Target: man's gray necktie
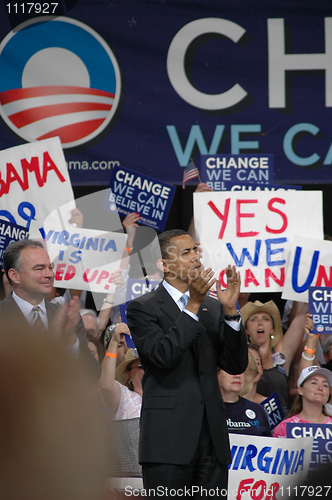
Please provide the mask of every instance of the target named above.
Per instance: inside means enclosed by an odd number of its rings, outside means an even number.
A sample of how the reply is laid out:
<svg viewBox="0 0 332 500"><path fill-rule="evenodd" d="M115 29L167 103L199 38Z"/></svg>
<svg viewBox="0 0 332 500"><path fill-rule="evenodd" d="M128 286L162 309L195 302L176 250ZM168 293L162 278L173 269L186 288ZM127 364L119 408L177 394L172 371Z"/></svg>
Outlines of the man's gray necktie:
<svg viewBox="0 0 332 500"><path fill-rule="evenodd" d="M180 302L182 307L181 310L184 310L188 302L189 298L190 297L186 294L184 294L180 297L179 302Z"/></svg>
<svg viewBox="0 0 332 500"><path fill-rule="evenodd" d="M34 329L41 331L45 331L46 329L44 324L41 318L40 313L41 309L39 306L35 306L34 308L33 306L32 312L33 316L32 317L31 327Z"/></svg>

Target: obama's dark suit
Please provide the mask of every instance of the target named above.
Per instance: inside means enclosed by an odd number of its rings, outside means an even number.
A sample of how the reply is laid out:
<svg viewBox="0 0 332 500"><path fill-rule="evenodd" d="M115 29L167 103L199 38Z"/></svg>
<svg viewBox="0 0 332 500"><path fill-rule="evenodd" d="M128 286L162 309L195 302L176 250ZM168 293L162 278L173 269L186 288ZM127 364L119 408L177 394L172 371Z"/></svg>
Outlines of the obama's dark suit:
<svg viewBox="0 0 332 500"><path fill-rule="evenodd" d="M207 424L218 460L222 465L227 465L231 460L229 448L228 434L225 419L225 410L217 379L217 366L232 374L242 373L247 368L247 346L245 333L242 325L240 331L236 331L224 322L223 308L218 300L208 297L202 303L198 313L199 321L182 312L161 283L157 289L130 302L127 309L128 323L145 372L143 379L143 399L141 417L140 464L172 464L185 465L191 462L197 449L204 420Z"/></svg>

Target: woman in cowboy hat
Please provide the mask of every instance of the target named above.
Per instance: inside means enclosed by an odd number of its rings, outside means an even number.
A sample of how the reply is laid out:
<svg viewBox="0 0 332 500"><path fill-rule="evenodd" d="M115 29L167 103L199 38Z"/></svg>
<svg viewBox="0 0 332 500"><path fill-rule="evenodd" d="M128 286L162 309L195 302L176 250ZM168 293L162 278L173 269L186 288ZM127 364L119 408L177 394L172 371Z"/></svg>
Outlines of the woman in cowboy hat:
<svg viewBox="0 0 332 500"><path fill-rule="evenodd" d="M284 420L273 430L273 437L286 437L286 423L312 423L323 424L332 423L332 418L328 416L323 405L328 402L330 395L330 388L332 384L332 372L324 368L315 365L303 369L298 379L298 394L294 402L288 418Z"/></svg>
<svg viewBox="0 0 332 500"><path fill-rule="evenodd" d="M115 412L113 419L115 420L134 418L140 416L142 401L142 379L144 372L136 349L131 348L127 350L123 361L116 368L117 349L124 335L120 329L115 329L112 338L109 343L102 365L102 372L100 380L100 387L104 402L108 409Z"/></svg>
<svg viewBox="0 0 332 500"><path fill-rule="evenodd" d="M289 413L289 376L291 364L296 351L300 344L303 337L307 310L307 304L303 305L299 314L293 320L285 334L283 334L280 313L278 308L272 300L265 303L259 301L251 302L247 302L241 309L241 316L250 342L258 346L262 358L263 366L263 373L257 385L257 391L261 394L267 397L276 391L285 417Z"/></svg>

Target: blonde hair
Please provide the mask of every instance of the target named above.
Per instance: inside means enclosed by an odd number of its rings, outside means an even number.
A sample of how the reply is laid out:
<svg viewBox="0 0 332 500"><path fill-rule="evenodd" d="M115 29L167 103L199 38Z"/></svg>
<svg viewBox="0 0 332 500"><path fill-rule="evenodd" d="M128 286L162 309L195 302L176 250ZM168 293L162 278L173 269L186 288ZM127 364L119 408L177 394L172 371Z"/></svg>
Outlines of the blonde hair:
<svg viewBox="0 0 332 500"><path fill-rule="evenodd" d="M258 365L254 356L250 348L248 350L248 364L247 368L244 373L244 386L242 391L241 391L239 395L243 396L249 392L250 392L253 387L255 378L259 374L259 370Z"/></svg>

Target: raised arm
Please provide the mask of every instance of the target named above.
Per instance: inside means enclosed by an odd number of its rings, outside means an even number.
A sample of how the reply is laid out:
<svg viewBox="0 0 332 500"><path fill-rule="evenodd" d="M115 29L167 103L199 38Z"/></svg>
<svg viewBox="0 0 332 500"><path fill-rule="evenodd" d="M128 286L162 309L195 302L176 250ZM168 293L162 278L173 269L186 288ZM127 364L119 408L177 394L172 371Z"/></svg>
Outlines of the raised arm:
<svg viewBox="0 0 332 500"><path fill-rule="evenodd" d="M126 272L129 267L130 257L131 250L133 246L137 226L136 222L140 219L140 215L135 212L127 215L123 221L123 225L128 236L125 248L121 259L120 268L115 271L113 280L117 287L123 286L124 282L122 271ZM114 302L115 293L111 293L106 295L104 299L103 304L98 316L101 322L100 327L99 334L101 335L108 323Z"/></svg>
<svg viewBox="0 0 332 500"><path fill-rule="evenodd" d="M278 343L275 348L275 350L284 354L286 358L286 362L283 366L285 369L288 376L291 364L295 354L303 338L304 332L304 328L306 320L306 314L308 311L308 304L303 303L299 312L294 318L289 327L283 337Z"/></svg>
<svg viewBox="0 0 332 500"><path fill-rule="evenodd" d="M192 216L187 232L192 238L195 242L199 242L198 241L195 229L194 216ZM198 192L204 192L213 191L213 189L209 187L208 186L206 183L202 183L202 182L198 184L195 190L196 194Z"/></svg>
<svg viewBox="0 0 332 500"><path fill-rule="evenodd" d="M105 405L111 410L115 410L119 406L120 400L120 388L118 384L115 380L116 362L118 346L124 335L124 324L120 323L115 326L113 334L108 346L102 365L101 378L99 383Z"/></svg>
<svg viewBox="0 0 332 500"><path fill-rule="evenodd" d="M317 356L317 349L319 338L320 337L316 334L309 333L313 326L312 315L308 313L306 316L305 327L304 325L304 330L306 334L306 339L304 348L301 357L298 368L298 376L304 368L314 365L318 365Z"/></svg>

